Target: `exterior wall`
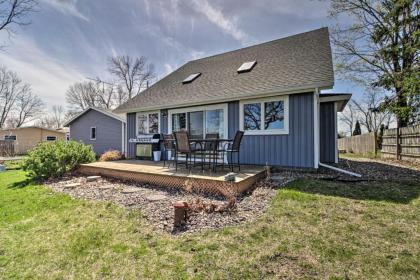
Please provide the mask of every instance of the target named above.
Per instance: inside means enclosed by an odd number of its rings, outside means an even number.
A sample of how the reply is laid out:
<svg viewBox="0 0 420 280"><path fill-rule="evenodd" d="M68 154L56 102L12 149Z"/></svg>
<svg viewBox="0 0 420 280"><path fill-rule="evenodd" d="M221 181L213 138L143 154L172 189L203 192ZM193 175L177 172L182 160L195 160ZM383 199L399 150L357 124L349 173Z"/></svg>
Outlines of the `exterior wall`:
<svg viewBox="0 0 420 280"><path fill-rule="evenodd" d="M326 163L331 163L335 162L336 158L336 133L337 135L335 120L336 116L335 107L335 103L333 102L320 103L320 161Z"/></svg>
<svg viewBox="0 0 420 280"><path fill-rule="evenodd" d="M314 168L314 125L313 112L314 108L313 103L313 93L312 93L294 94L289 96L289 134L285 135L245 135L241 147L241 164L249 164L285 166L294 167L303 167ZM239 101L228 102L228 137L233 138L237 130L239 130ZM128 133L127 139L136 138L135 127L135 113L128 113L127 118ZM161 133L167 133L168 127L167 110L161 110ZM131 143L127 143L128 149L127 158L135 158L135 144Z"/></svg>
<svg viewBox="0 0 420 280"><path fill-rule="evenodd" d="M127 116L127 158L135 158L135 143L130 143L128 142L130 138L136 138L136 113L128 113Z"/></svg>
<svg viewBox="0 0 420 280"><path fill-rule="evenodd" d="M112 149L122 151L122 122L106 115L98 112L94 110L90 110L70 124L70 139L84 142L85 144L92 145L94 150L97 155L100 155L106 151ZM96 140L90 140L90 127L96 127Z"/></svg>
<svg viewBox="0 0 420 280"><path fill-rule="evenodd" d="M289 134L285 135L244 135L241 146L241 163L250 164L296 167L303 167L314 168L314 132L313 109L313 93L305 93L303 94L294 94L289 96ZM229 102L229 112L228 122L229 138L233 138L237 130L239 130L239 102Z"/></svg>
<svg viewBox="0 0 420 280"><path fill-rule="evenodd" d="M14 143L15 154L25 154L37 144L42 141L46 141L46 136L56 136L58 140L65 140L65 133L60 132L51 130L34 127L30 127L26 128L22 128L6 130L0 130L0 139L3 140L5 135L16 135L17 139Z"/></svg>

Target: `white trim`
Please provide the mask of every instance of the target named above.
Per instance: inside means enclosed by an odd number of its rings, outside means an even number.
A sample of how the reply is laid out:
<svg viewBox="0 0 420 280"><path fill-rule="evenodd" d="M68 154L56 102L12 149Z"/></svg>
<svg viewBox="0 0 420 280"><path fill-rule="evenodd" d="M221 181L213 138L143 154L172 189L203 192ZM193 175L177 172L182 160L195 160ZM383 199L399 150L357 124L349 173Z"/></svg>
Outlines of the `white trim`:
<svg viewBox="0 0 420 280"><path fill-rule="evenodd" d="M136 128L135 134L137 137L141 134L138 133L138 114L146 115L147 117L146 124L147 122L147 132L144 134L148 134L149 132L149 115L152 114L158 114L158 133L161 133L161 122L160 124L161 118L161 114L160 110L156 111L142 111L136 112Z"/></svg>
<svg viewBox="0 0 420 280"><path fill-rule="evenodd" d="M254 99L250 99L240 100L239 107L239 129L244 131L245 135L284 135L289 134L289 95L280 95L278 96L270 97ZM275 101L284 101L284 129L264 129L265 111L265 102L272 102ZM261 103L261 122L262 130L244 130L244 105L253 103Z"/></svg>
<svg viewBox="0 0 420 280"><path fill-rule="evenodd" d="M352 94L342 94L334 96L321 96L324 94L320 94L320 101L321 103L326 102L346 101L350 100Z"/></svg>
<svg viewBox="0 0 420 280"><path fill-rule="evenodd" d="M89 137L91 141L96 141L97 137L97 130L95 125L94 127L90 127L89 134L90 134ZM92 128L96 129L95 130L95 138L92 138Z"/></svg>
<svg viewBox="0 0 420 280"><path fill-rule="evenodd" d="M334 136L335 142L335 163L338 163L338 132L337 127L338 129L337 122L337 108L338 104L336 102L334 105L334 128L335 138Z"/></svg>
<svg viewBox="0 0 420 280"><path fill-rule="evenodd" d="M218 110L222 109L223 110L224 126L224 138L228 138L228 104L226 103L221 103L223 104L219 104L204 106L189 107L176 109L168 110L168 133L171 134L172 132L172 114L183 113L193 112L198 111L203 111ZM205 115L203 119L204 123L204 128L205 126ZM188 120L186 120L187 124L187 130L188 128Z"/></svg>
<svg viewBox="0 0 420 280"><path fill-rule="evenodd" d="M328 84L315 84L303 87L279 88L275 88L271 90L267 91L262 91L252 95L244 96L234 94L229 97L221 98L210 100L205 100L194 102L188 103L188 100L181 104L169 104L152 106L141 108L134 108L115 110L121 113L133 113L140 110L145 110L143 111L152 110L159 110L169 108L179 108L186 107L201 106L207 104L216 104L223 103L231 101L237 101L242 99L261 98L271 96L286 95L313 92L315 88L319 88L319 90L324 90L331 89L335 83L330 83Z"/></svg>
<svg viewBox="0 0 420 280"><path fill-rule="evenodd" d="M319 112L320 108L319 95L319 90L317 87L314 92L313 106L314 114L314 168L318 169L319 168L320 148L320 144L319 139L320 141L320 137L319 124L320 126L319 119Z"/></svg>
<svg viewBox="0 0 420 280"><path fill-rule="evenodd" d="M75 116L65 123L64 123L63 127L67 127L71 125L70 124L78 118L83 115L90 110L94 110L98 112L103 114L120 121L125 123L126 121L115 114L104 110L93 107L89 107L87 108Z"/></svg>
<svg viewBox="0 0 420 280"><path fill-rule="evenodd" d="M124 134L125 136L124 129L124 123L121 123L121 152L124 156L125 154L125 138Z"/></svg>

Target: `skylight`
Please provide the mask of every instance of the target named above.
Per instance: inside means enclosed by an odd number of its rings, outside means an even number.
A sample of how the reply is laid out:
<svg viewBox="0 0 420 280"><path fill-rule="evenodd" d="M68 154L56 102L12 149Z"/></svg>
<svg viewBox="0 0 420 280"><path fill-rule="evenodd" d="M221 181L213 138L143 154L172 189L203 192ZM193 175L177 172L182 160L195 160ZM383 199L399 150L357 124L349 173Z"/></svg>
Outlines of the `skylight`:
<svg viewBox="0 0 420 280"><path fill-rule="evenodd" d="M182 83L184 84L189 83L190 83L200 76L202 74L200 73L195 73L190 75L185 79L184 79Z"/></svg>
<svg viewBox="0 0 420 280"><path fill-rule="evenodd" d="M254 66L256 65L256 61L249 61L251 62L246 62L241 65L238 69L237 71L238 73L242 73L251 71Z"/></svg>

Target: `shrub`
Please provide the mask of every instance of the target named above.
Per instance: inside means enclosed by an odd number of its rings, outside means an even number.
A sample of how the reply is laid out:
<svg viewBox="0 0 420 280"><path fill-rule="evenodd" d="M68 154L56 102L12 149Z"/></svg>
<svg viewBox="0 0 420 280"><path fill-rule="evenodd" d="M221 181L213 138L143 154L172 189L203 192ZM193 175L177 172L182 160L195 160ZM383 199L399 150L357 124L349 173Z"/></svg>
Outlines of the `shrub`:
<svg viewBox="0 0 420 280"><path fill-rule="evenodd" d="M114 161L122 159L122 155L120 151L116 150L110 150L105 152L101 155L99 160L102 161Z"/></svg>
<svg viewBox="0 0 420 280"><path fill-rule="evenodd" d="M29 152L23 163L23 169L28 172L31 177L35 179L46 179L50 177L59 177L66 173L74 170L79 164L93 162L96 158L91 146L86 145L80 142L72 141L56 141L52 142L42 142Z"/></svg>

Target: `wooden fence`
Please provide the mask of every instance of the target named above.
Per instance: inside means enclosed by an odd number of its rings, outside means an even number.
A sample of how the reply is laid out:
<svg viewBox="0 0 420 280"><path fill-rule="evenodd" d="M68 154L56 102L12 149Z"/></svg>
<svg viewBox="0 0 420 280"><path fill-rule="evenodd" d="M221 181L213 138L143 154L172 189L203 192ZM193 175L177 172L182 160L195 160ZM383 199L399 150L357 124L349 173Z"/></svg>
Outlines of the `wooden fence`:
<svg viewBox="0 0 420 280"><path fill-rule="evenodd" d="M405 160L420 161L420 124L417 125L401 128L399 133L400 137L399 144L399 151L400 159ZM382 156L388 158L396 158L396 151L397 147L396 143L397 128L393 129L389 129L384 131L383 139L382 144Z"/></svg>
<svg viewBox="0 0 420 280"><path fill-rule="evenodd" d="M338 148L340 152L345 152L349 153L362 154L376 153L377 149L377 142L376 133L370 133L354 136L342 138L338 139Z"/></svg>
<svg viewBox="0 0 420 280"><path fill-rule="evenodd" d="M12 141L4 140L0 140L0 156L5 157L11 157L15 155L14 144L14 142Z"/></svg>

